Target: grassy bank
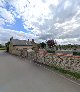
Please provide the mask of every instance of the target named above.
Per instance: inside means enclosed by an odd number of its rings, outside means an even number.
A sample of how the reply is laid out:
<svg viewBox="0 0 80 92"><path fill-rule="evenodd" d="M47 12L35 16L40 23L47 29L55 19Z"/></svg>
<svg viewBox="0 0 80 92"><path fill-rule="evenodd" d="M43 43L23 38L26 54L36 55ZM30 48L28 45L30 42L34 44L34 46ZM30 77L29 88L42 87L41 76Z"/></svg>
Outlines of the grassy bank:
<svg viewBox="0 0 80 92"><path fill-rule="evenodd" d="M76 72L73 72L69 70L64 70L63 68L59 68L54 66L49 67L52 68L55 70L60 72L64 74L72 77L78 79L80 79L80 73Z"/></svg>
<svg viewBox="0 0 80 92"><path fill-rule="evenodd" d="M44 64L37 62L38 64L42 64L41 65L46 67L54 71L54 70L63 74L72 78L79 79L80 79L80 73L78 72L71 72L70 70L66 70L62 68L57 67L52 65L52 66Z"/></svg>

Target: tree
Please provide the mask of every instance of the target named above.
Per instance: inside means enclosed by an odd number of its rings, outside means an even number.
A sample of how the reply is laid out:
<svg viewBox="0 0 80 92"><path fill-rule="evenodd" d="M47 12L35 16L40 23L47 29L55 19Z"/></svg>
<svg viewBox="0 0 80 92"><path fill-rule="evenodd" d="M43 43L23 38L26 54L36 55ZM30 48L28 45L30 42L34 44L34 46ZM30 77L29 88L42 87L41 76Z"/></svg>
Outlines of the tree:
<svg viewBox="0 0 80 92"><path fill-rule="evenodd" d="M55 42L54 40L48 40L47 43L48 47L50 48L54 47L56 43Z"/></svg>
<svg viewBox="0 0 80 92"><path fill-rule="evenodd" d="M43 41L41 44L40 42L40 47L43 48L47 47L46 46L46 45Z"/></svg>
<svg viewBox="0 0 80 92"><path fill-rule="evenodd" d="M9 46L10 42L9 42L5 43L5 45L8 53L9 51Z"/></svg>
<svg viewBox="0 0 80 92"><path fill-rule="evenodd" d="M3 47L1 43L0 46L1 49Z"/></svg>

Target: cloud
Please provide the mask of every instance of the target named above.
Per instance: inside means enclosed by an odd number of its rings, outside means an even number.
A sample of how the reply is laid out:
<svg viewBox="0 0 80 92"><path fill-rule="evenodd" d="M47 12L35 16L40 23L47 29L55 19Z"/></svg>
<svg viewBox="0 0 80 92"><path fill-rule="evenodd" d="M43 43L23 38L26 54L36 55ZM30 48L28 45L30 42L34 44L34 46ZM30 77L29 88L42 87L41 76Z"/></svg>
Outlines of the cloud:
<svg viewBox="0 0 80 92"><path fill-rule="evenodd" d="M0 0L0 7L4 7L5 3L5 1L4 0Z"/></svg>
<svg viewBox="0 0 80 92"><path fill-rule="evenodd" d="M0 16L6 21L4 22L9 22L11 24L15 21L14 16L10 13L12 12L8 11L4 8L0 7Z"/></svg>
<svg viewBox="0 0 80 92"><path fill-rule="evenodd" d="M5 24L5 20L2 18L0 18L0 26L1 26Z"/></svg>
<svg viewBox="0 0 80 92"><path fill-rule="evenodd" d="M19 37L23 38L23 37L25 38L27 34L27 37L32 37L36 39L38 41L43 41L47 39L55 39L60 43L64 44L69 43L71 42L72 44L75 43L79 43L80 31L79 32L80 26L80 0L1 0L0 2L0 6L3 6L1 7L0 8L0 13L2 17L0 20L2 20L2 22L0 22L0 25L4 25L5 22L11 23L9 24L15 23L15 18L19 18L22 19L23 23L23 26L27 31L29 27L30 28L34 29L29 31L31 32L27 33L22 33L22 32L18 34L19 36ZM6 2L7 3L10 5L10 9L8 10L4 7ZM15 34L15 29L14 32ZM2 2L3 1L5 2Z"/></svg>
<svg viewBox="0 0 80 92"><path fill-rule="evenodd" d="M11 37L13 36L14 39L19 39L23 40L24 39L25 40L31 38L29 39L33 39L34 35L34 34L29 33L31 34L29 34L22 31L18 31L14 30L6 29L0 27L0 42L3 43L4 43L10 40Z"/></svg>
<svg viewBox="0 0 80 92"><path fill-rule="evenodd" d="M39 24L39 21L34 23L34 24L38 29L39 30L41 31L39 38L44 40L45 39L54 38L59 40L58 43L61 39L64 41L60 41L65 44L66 42L67 44L71 42L72 44L75 43L73 44L77 43L77 44L79 43L80 45L80 42L76 39L79 39L80 35L80 29L79 31L80 27L80 6L79 8L80 4L80 1L70 0L69 1L67 0L63 1L65 0L61 0L61 2L59 2L59 3L55 8L51 3L50 7L49 7L52 13L53 17L50 19L44 19L44 23L43 24Z"/></svg>

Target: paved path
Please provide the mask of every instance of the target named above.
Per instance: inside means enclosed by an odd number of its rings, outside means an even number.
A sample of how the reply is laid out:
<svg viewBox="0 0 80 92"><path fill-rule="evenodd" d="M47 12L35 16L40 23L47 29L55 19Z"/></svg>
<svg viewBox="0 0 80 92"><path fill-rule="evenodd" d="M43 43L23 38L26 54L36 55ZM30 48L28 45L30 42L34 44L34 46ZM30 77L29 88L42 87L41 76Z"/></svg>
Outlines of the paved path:
<svg viewBox="0 0 80 92"><path fill-rule="evenodd" d="M80 86L70 81L65 78L60 76L54 72L49 71L45 69L44 68L37 65L26 60L23 60L15 56L13 56L4 52L5 51L0 51L0 92L80 92Z"/></svg>

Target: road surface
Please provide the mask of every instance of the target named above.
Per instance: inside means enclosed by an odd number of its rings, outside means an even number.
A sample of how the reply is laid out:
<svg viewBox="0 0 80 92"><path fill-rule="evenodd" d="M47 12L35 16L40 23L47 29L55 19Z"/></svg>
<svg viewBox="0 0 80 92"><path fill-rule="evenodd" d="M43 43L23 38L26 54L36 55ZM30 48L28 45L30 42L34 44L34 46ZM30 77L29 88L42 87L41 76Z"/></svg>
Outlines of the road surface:
<svg viewBox="0 0 80 92"><path fill-rule="evenodd" d="M19 57L13 56L9 54L4 52L5 51L0 51L0 92L80 92L80 85L79 85L68 80L64 77L60 76L54 72L52 72L42 67L27 60L21 59Z"/></svg>

